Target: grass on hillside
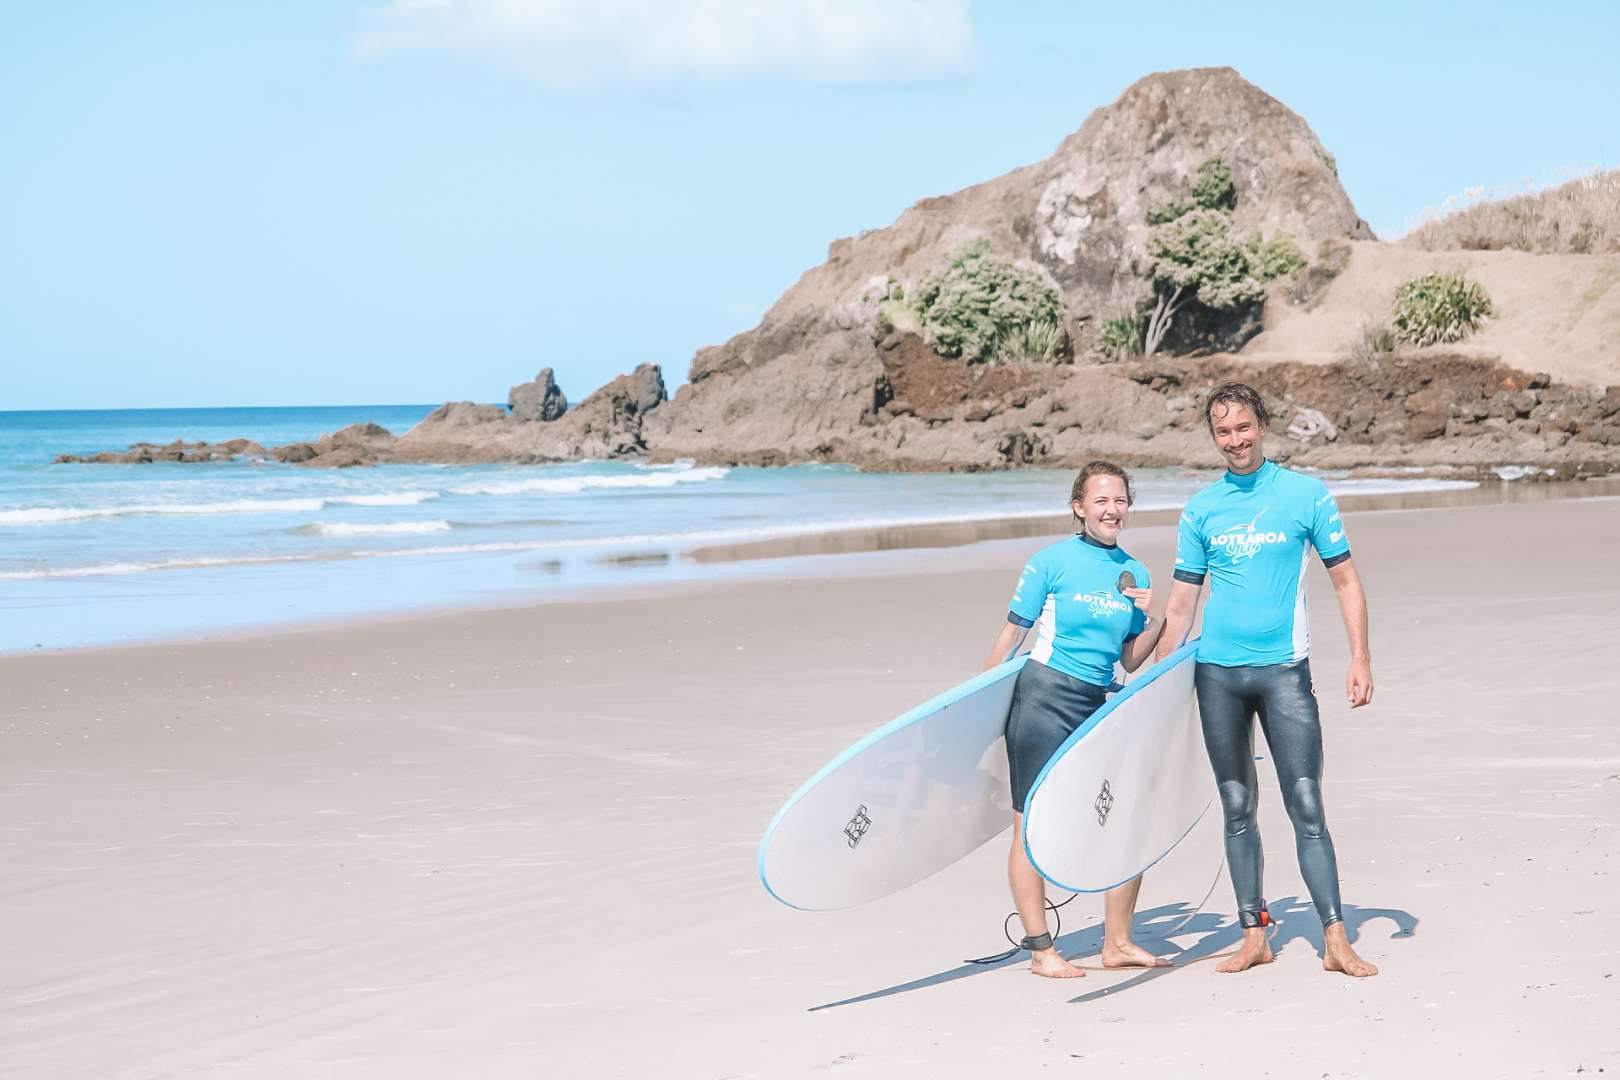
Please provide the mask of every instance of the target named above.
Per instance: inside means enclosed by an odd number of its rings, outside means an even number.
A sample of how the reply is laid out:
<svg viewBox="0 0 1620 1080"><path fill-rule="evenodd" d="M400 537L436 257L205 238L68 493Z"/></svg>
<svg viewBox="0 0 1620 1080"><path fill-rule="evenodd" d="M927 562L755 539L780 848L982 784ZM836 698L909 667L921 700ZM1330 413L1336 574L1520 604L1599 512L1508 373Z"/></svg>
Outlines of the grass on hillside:
<svg viewBox="0 0 1620 1080"><path fill-rule="evenodd" d="M1620 169L1589 174L1549 190L1475 204L1417 228L1400 241L1404 245L1431 251L1514 249L1536 254L1620 254Z"/></svg>

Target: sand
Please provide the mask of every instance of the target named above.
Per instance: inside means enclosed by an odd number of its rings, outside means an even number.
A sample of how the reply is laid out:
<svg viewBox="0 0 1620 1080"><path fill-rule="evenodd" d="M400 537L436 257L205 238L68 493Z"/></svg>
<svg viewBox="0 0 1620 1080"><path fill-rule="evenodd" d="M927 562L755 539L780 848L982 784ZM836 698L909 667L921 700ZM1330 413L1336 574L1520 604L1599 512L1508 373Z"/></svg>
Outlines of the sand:
<svg viewBox="0 0 1620 1080"><path fill-rule="evenodd" d="M1324 973L1273 777L1262 771L1268 894L1280 922L1278 962L1242 976L1218 975L1207 958L1235 941L1228 883L1172 942L1161 935L1205 893L1220 857L1210 821L1147 878L1137 938L1180 964L1163 974L1097 973L1066 985L960 961L998 949L1006 897L1001 839L916 889L855 911L807 915L775 904L754 879L755 843L775 807L812 770L864 731L975 670L988 648L1030 537L954 548L759 562L760 579L640 595L175 644L3 658L0 1075L24 1077L677 1077L1091 1075L1174 1076L1559 1076L1620 1067L1620 648L1619 501L1595 500L1351 514L1349 528L1372 602L1377 700L1354 715L1343 705L1344 638L1323 572L1313 570L1312 620L1329 760L1325 789L1353 938L1384 973L1364 983ZM1065 950L1095 954L1101 903L1083 896L1065 909ZM1159 524L1126 533L1132 552L1164 575L1173 531Z"/></svg>

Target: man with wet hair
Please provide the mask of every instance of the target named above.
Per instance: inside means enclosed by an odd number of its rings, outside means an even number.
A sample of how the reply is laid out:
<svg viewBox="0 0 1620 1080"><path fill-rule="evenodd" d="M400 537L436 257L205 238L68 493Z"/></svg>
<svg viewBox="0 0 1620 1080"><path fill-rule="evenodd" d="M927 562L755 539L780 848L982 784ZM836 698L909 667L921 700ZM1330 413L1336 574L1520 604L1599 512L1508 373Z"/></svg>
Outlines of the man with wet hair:
<svg viewBox="0 0 1620 1080"><path fill-rule="evenodd" d="M1228 383L1214 389L1204 403L1209 431L1228 468L1224 475L1190 499L1181 517L1174 578L1157 653L1162 659L1188 631L1206 577L1211 588L1197 655L1195 685L1205 740L1224 812L1227 860L1243 929L1243 944L1218 970L1235 973L1273 960L1266 929L1270 921L1262 889L1263 855L1256 822L1257 782L1252 745L1255 718L1265 735L1295 835L1300 869L1324 928L1323 968L1362 978L1378 972L1352 950L1342 919L1336 861L1321 798L1322 736L1310 666L1305 574L1313 548L1330 574L1351 645L1345 695L1353 709L1369 703L1373 692L1365 596L1336 503L1321 481L1267 461L1261 447L1270 416L1260 395L1246 384Z"/></svg>

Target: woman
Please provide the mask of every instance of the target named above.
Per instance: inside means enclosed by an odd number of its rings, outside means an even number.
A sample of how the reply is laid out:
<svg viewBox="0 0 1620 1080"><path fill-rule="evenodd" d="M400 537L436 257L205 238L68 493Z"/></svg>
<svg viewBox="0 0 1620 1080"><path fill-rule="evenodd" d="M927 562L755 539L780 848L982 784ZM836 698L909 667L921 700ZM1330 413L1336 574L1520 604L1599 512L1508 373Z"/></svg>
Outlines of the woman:
<svg viewBox="0 0 1620 1080"><path fill-rule="evenodd" d="M1028 860L1022 844L1022 810L1036 776L1067 737L1104 703L1116 661L1132 672L1153 655L1164 621L1147 615L1152 597L1149 571L1116 544L1127 519L1133 498L1127 473L1115 464L1094 460L1081 470L1071 490L1071 508L1079 528L1074 536L1036 552L1022 572L1005 624L985 665L990 668L1010 658L1038 618L1040 625L1030 657L1016 679L1006 730L1015 821L1008 870L1013 899L1026 936L1021 944L1032 953L1032 973L1067 979L1085 974L1058 953L1047 930L1044 882ZM1168 966L1132 942L1131 927L1141 877L1105 893L1105 937L1102 959L1105 967Z"/></svg>

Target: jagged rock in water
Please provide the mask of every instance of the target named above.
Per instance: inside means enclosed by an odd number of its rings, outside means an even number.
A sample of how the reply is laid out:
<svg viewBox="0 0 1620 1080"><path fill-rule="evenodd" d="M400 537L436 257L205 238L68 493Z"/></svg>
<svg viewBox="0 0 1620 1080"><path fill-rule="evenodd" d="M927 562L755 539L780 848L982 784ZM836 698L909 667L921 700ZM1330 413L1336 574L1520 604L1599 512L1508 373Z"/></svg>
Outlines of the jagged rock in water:
<svg viewBox="0 0 1620 1080"><path fill-rule="evenodd" d="M516 420L530 422L549 422L560 418L568 408L567 399L555 382L553 368L546 367L541 369L533 381L512 387L507 400L511 415Z"/></svg>

